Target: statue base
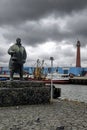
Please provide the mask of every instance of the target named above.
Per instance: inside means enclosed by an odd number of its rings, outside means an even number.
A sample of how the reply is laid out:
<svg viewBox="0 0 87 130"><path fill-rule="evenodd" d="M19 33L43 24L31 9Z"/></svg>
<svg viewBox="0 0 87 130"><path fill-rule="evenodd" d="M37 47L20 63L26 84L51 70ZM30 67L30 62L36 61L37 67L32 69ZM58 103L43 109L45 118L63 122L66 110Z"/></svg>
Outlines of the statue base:
<svg viewBox="0 0 87 130"><path fill-rule="evenodd" d="M17 80L11 81L7 80L9 81L0 81L0 107L9 106L26 105L39 104L43 104L50 103L50 92L51 94L50 89L51 91L50 86L49 84L49 86L45 85L45 83L41 81L23 81ZM53 90L53 97L56 98L60 96L60 89L56 88L55 87L54 85Z"/></svg>
<svg viewBox="0 0 87 130"><path fill-rule="evenodd" d="M43 82L38 82L22 81L0 81L0 106L8 106L21 105L30 104L28 105L33 104L42 104L49 103L50 101L50 88L46 86L45 85Z"/></svg>

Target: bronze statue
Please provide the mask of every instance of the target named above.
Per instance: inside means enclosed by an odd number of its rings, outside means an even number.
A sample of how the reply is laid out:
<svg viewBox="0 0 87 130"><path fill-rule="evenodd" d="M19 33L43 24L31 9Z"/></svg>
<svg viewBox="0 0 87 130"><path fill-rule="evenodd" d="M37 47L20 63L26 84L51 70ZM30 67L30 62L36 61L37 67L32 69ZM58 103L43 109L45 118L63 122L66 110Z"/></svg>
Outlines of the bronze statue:
<svg viewBox="0 0 87 130"><path fill-rule="evenodd" d="M13 80L13 77L14 73L19 73L20 77L20 80L23 80L23 65L26 61L27 54L25 49L22 45L21 43L21 39L19 38L17 38L16 41L17 42L8 49L8 54L11 55L10 61L9 62L10 76L10 80Z"/></svg>

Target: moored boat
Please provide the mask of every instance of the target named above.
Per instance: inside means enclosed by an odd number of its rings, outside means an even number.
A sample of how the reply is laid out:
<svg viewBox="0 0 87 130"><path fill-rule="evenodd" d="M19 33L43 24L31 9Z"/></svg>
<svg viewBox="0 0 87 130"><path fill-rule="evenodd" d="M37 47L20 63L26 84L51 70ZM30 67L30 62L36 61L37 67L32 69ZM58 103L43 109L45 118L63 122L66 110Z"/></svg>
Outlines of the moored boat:
<svg viewBox="0 0 87 130"><path fill-rule="evenodd" d="M45 80L43 80L47 83L51 83L51 79L53 83L56 84L68 84L69 82L69 75L67 74L63 74L55 73L51 73L53 74L49 74L47 75Z"/></svg>
<svg viewBox="0 0 87 130"><path fill-rule="evenodd" d="M34 78L34 75L30 75L28 79L30 81L42 81L48 84L51 84L51 79L52 81L52 83L55 84L69 84L69 75L67 74L68 75L65 74L53 73L54 74L48 73L46 77L42 78L38 79L40 78Z"/></svg>
<svg viewBox="0 0 87 130"><path fill-rule="evenodd" d="M51 74L47 74L47 76L43 78L35 78L34 75L29 75L29 76L27 76L25 75L25 76L23 76L25 80L28 80L28 81L42 81L48 84L51 84L51 79L53 84L68 84L69 83L69 76L68 75L62 75L62 74L55 73L51 75ZM0 81L2 81L2 80L9 80L10 79L10 76L9 75L0 75ZM14 75L14 81L15 79L19 79L19 75ZM51 77L52 76L52 77Z"/></svg>

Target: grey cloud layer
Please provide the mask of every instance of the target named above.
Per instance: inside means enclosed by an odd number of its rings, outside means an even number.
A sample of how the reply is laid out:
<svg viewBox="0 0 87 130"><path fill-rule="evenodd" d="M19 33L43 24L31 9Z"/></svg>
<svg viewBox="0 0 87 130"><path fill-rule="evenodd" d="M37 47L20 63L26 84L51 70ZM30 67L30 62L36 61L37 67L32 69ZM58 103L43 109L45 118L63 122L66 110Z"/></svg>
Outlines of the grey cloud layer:
<svg viewBox="0 0 87 130"><path fill-rule="evenodd" d="M1 0L0 3L0 24L9 31L4 32L3 35L5 38L9 40L9 42L14 42L14 39L18 36L22 37L24 43L32 45L32 46L36 44L45 42L49 40L56 41L69 40L69 39L73 41L71 42L75 42L73 39L74 36L75 40L80 38L80 39L84 40L84 45L86 42L85 37L87 33L87 29L86 25L87 17L84 16L87 15L83 13L86 12L87 1L85 0L75 0L77 1L71 0ZM39 21L44 18L46 19L48 15L52 15L56 21L56 18L60 18L65 21L66 20L65 17L69 16L70 18L69 17L67 24L66 31L62 30L61 29L59 25L54 23L54 24L46 26L41 24ZM31 21L30 22L27 26L26 23L27 21ZM82 14L81 16L81 12L83 12ZM84 22L85 20L85 24ZM68 30L69 28L69 32Z"/></svg>
<svg viewBox="0 0 87 130"><path fill-rule="evenodd" d="M87 0L1 0L0 3L0 25L3 27L7 28L8 32L4 32L4 36L9 40L14 40L18 35L24 39L27 44L32 44L42 43L48 40L56 40L60 41L63 39L72 39L72 37L78 35L83 38L83 32L85 36L87 33L86 22L82 21L81 17L79 12L82 11L87 8ZM71 20L69 22L67 27L69 30L69 32L64 32L64 29L62 32L59 26L55 24L54 25L50 25L47 27L43 26L40 24L38 24L38 21L43 18L48 18L46 17L50 15L53 14L54 19L58 18L62 18L68 15L69 16L71 16ZM31 21L37 22L33 25L30 25L32 24L26 26L25 24L27 21ZM72 15L76 13L79 14L78 18L75 17ZM79 16L81 18L78 20ZM85 18L86 20L87 22L87 18ZM20 26L21 24L21 28Z"/></svg>
<svg viewBox="0 0 87 130"><path fill-rule="evenodd" d="M18 22L20 23L27 20L34 20L39 19L53 12L55 12L60 15L63 14L72 13L70 12L77 11L83 9L87 6L87 1L85 0L1 0L0 3L0 23L3 24L14 24L12 23L17 24Z"/></svg>
<svg viewBox="0 0 87 130"><path fill-rule="evenodd" d="M59 44L62 45L62 41L66 41L66 44L71 44L76 45L76 41L79 40L81 41L83 48L87 43L87 13L86 15L87 9L87 0L0 0L0 28L3 30L2 33L3 36L7 42L6 44L8 45L12 42L15 42L15 40L18 36L19 37L22 39L23 44L26 44L26 46L30 46L35 47L46 42L51 41L55 41L59 46ZM65 56L69 58L74 56L74 52L72 51L68 52L68 50L64 50L64 53L60 54L59 53L60 57L64 57ZM50 20L50 22L47 22L47 24L45 24L46 20ZM53 53L53 54L56 58L59 56ZM44 56L45 58L45 54L41 54L42 58ZM3 55L3 51L2 52L1 50L0 55ZM52 22L53 19L54 22ZM42 21L44 20L45 22ZM59 21L60 19L60 23Z"/></svg>
<svg viewBox="0 0 87 130"><path fill-rule="evenodd" d="M22 37L24 41L27 45L32 45L33 47L33 44L38 44L51 40L57 41L55 40L61 40L62 36L66 35L67 34L62 34L64 33L60 32L60 28L59 26L55 24L47 26L39 24L39 22L35 22L34 24L29 23L27 26L25 25L22 26L22 25L16 28L16 27L9 28L9 31L4 33L4 37L8 39L9 39L10 36L10 40L14 40L12 39L18 37L16 36Z"/></svg>
<svg viewBox="0 0 87 130"><path fill-rule="evenodd" d="M82 42L82 46L86 45L87 41L86 37L87 33L87 17L85 17L84 12L82 16L81 17L79 13L78 12L77 18L75 14L71 16L68 16L68 19L67 16L65 18L61 17L61 19L64 24L65 21L66 25L61 29L61 28L59 24L54 22L55 23L49 23L45 24L39 20L37 21L30 21L26 22L23 24L18 25L14 26L5 26L5 29L9 31L4 32L3 35L5 38L9 40L9 42L14 42L14 41L17 37L21 37L23 41L23 43L25 43L27 45L35 46L35 45L43 43L49 41L53 41L60 42L64 40L69 42L67 43L70 44L70 42L68 41L70 41L76 45L76 40L80 40ZM54 21L56 20L54 17Z"/></svg>

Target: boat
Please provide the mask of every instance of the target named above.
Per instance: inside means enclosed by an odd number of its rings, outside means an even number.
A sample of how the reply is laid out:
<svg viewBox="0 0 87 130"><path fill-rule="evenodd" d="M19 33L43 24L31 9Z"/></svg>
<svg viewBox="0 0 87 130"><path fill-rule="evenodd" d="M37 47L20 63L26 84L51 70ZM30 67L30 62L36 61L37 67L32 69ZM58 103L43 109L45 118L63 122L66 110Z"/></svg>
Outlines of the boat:
<svg viewBox="0 0 87 130"><path fill-rule="evenodd" d="M31 75L25 75L23 76L25 80L32 81L42 81L47 84L51 84L51 80L53 84L69 84L69 75L56 73L51 73L53 74L49 73L45 76L43 75L42 77L41 74L39 78L39 76ZM3 75L0 75L0 81L5 80L9 80L10 79L10 75L5 75L7 74ZM15 79L19 79L19 75L15 74L17 75L14 75L14 79L17 80Z"/></svg>
<svg viewBox="0 0 87 130"><path fill-rule="evenodd" d="M51 82L54 84L69 84L69 75L67 74L60 74L56 72L52 73L53 74L49 73L44 77L44 75L41 79L41 75L39 79L39 76L37 79L37 77L33 75L29 75L28 80L31 81L42 81L46 83L47 84L51 84Z"/></svg>
<svg viewBox="0 0 87 130"><path fill-rule="evenodd" d="M47 74L46 79L45 78L44 82L49 83L53 82L51 83L55 84L68 84L69 82L69 75L67 74L60 74L56 72L52 73L51 75L51 73Z"/></svg>

